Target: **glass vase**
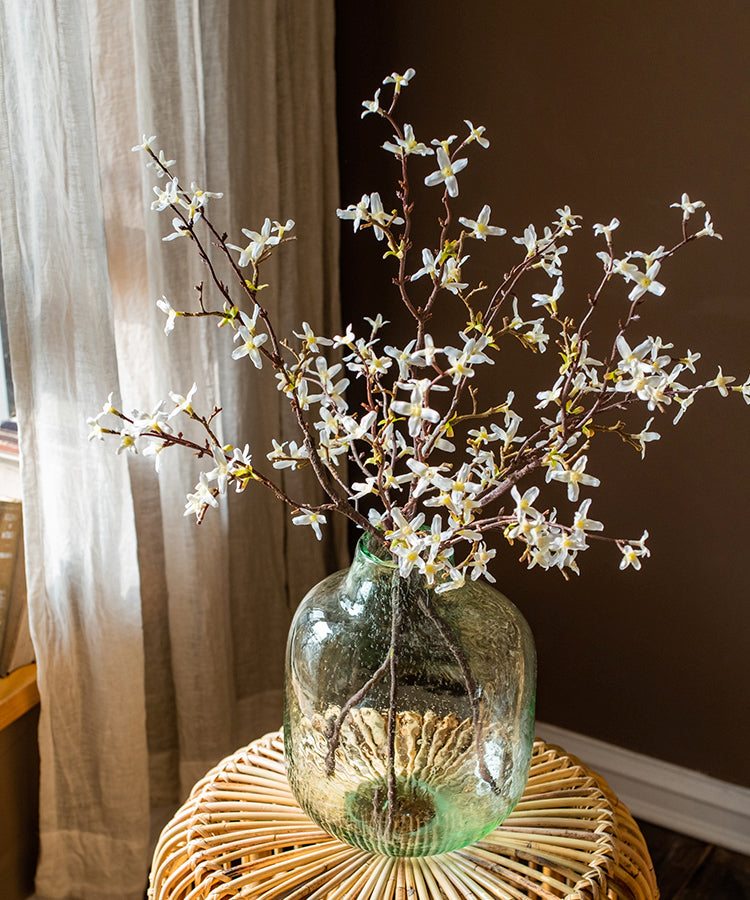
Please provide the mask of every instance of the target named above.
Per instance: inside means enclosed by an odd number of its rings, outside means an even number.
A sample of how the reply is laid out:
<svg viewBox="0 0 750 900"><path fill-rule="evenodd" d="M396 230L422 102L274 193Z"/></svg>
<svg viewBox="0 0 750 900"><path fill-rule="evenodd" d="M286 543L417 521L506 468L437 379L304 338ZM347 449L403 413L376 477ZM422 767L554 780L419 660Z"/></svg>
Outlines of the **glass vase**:
<svg viewBox="0 0 750 900"><path fill-rule="evenodd" d="M533 639L526 621L510 601L484 581L469 581L458 589L440 593L428 587L421 575L399 578L398 567L365 536L359 541L352 566L323 580L307 594L296 613L289 634L286 665L284 736L289 783L302 809L327 832L354 846L390 856L427 856L459 848L482 838L505 819L522 795L528 775L533 739L536 663Z"/></svg>

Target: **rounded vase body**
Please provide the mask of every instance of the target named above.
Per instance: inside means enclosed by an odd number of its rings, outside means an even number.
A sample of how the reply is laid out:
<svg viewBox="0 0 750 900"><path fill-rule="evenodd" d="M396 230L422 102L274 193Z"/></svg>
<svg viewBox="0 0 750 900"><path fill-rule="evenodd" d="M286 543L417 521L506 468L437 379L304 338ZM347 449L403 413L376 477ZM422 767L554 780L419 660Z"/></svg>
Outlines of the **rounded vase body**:
<svg viewBox="0 0 750 900"><path fill-rule="evenodd" d="M352 566L325 579L308 592L294 616L287 644L284 733L288 781L302 809L330 834L355 846L390 856L426 856L459 848L478 840L503 821L521 797L528 775L533 741L536 658L531 630L515 606L483 580L441 594L427 587L422 575L399 578L396 564L369 551L366 536L360 540Z"/></svg>

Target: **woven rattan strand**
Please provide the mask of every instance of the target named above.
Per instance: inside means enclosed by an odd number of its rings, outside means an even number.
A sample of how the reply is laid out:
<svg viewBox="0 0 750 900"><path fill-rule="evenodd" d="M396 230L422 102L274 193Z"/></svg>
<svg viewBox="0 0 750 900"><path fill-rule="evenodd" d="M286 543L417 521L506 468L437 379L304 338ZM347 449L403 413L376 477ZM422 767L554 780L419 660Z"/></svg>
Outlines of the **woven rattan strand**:
<svg viewBox="0 0 750 900"><path fill-rule="evenodd" d="M345 845L315 826L298 807L285 779L282 737L272 732L227 758L196 784L189 798L162 833L153 860L148 900L226 900L239 897L254 900L463 900L520 900L524 898L582 900L656 900L659 896L650 857L637 825L603 780L561 749L536 740L528 783L524 796L506 821L480 842L439 856L403 859L380 856Z"/></svg>

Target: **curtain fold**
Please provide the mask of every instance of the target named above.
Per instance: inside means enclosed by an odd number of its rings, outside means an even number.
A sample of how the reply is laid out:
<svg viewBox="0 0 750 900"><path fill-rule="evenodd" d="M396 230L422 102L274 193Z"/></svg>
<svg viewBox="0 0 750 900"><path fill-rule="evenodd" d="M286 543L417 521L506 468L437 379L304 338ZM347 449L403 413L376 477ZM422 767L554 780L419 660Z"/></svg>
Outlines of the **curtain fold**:
<svg viewBox="0 0 750 900"><path fill-rule="evenodd" d="M296 436L271 374L231 358L231 336L208 321L180 321L168 339L155 300L165 293L176 308L194 307L195 287L207 275L186 241L161 242L171 230L171 216L145 212L157 179L129 147L154 133L184 182L226 194L210 211L237 244L243 227L259 230L264 218L296 220L297 241L284 246L263 273L267 300L282 333L299 330L303 319L326 333L338 329L337 197L332 0L195 0L61 0L51 5L9 0L0 6L2 105L0 160L6 177L0 205L3 274L21 441L29 605L41 696L41 850L36 893L43 898L142 898L148 868L149 810L178 803L203 772L238 745L280 724L283 648L291 614L307 588L344 562L344 529L334 527L324 544L291 525L286 511L260 489L231 497L199 527L182 514L186 495L197 481L199 465L175 449L164 455L158 480L149 461L88 440L87 418L97 413L111 389L121 409L153 409L172 390L184 395L196 381L195 407L205 411L221 405L221 440L250 447L261 461L272 441ZM315 486L303 480L294 483L294 496L309 497Z"/></svg>

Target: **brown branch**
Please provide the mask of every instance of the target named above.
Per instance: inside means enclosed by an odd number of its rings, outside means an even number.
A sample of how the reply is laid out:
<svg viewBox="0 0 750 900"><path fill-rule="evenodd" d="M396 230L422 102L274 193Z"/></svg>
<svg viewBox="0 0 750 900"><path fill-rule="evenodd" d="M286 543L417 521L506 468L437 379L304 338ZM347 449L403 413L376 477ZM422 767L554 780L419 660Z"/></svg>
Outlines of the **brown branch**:
<svg viewBox="0 0 750 900"><path fill-rule="evenodd" d="M340 741L340 735L344 720L348 714L369 692L373 687L381 681L390 667L391 649L376 671L360 689L348 699L341 709L338 716L330 721L326 729L326 739L328 743L328 748L325 759L325 767L326 775L330 777L335 771L335 753Z"/></svg>
<svg viewBox="0 0 750 900"><path fill-rule="evenodd" d="M418 594L417 599L418 606L435 627L454 657L461 671L465 687L471 706L474 735L479 771L481 776L489 785L494 794L500 794L500 789L487 766L483 745L482 704L479 687L474 679L468 662L461 648L456 641L442 617L431 608L425 592Z"/></svg>

